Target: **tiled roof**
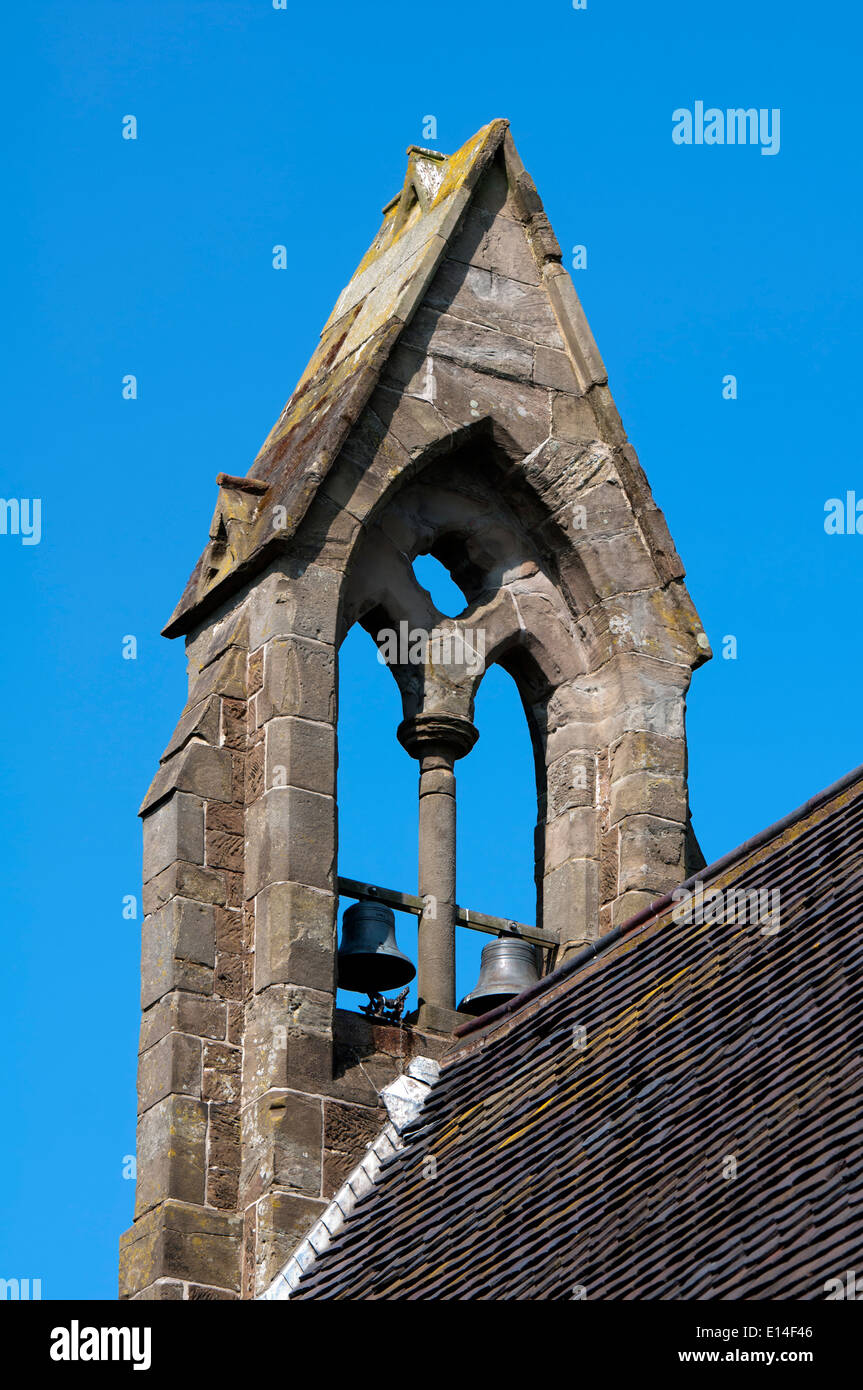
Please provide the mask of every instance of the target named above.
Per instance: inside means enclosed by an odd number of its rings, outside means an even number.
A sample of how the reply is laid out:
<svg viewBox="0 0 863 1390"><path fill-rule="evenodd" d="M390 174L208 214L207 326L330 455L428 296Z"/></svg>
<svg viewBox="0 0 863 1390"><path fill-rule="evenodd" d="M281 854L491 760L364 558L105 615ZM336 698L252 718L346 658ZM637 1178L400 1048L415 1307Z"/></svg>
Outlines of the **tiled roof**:
<svg viewBox="0 0 863 1390"><path fill-rule="evenodd" d="M702 875L704 890L724 893L706 903L703 922L681 902L635 920L589 963L559 971L512 1012L486 1017L447 1060L418 1121L404 1132L405 1148L383 1165L381 1178L294 1293L292 1298L437 1299L825 1299L824 1282L863 1265L861 1195L861 1044L863 1005L863 768ZM728 889L780 891L778 918L742 922L731 919Z"/></svg>

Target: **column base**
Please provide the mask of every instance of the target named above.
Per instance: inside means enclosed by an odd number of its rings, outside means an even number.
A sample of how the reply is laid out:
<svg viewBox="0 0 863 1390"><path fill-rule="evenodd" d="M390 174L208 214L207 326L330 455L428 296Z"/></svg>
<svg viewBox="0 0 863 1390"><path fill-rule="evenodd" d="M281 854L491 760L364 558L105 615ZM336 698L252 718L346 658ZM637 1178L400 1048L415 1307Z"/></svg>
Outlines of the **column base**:
<svg viewBox="0 0 863 1390"><path fill-rule="evenodd" d="M419 1008L417 1016L417 1027L426 1031L447 1034L451 1034L466 1021L467 1015L459 1014L456 1010L429 1003L422 1003Z"/></svg>

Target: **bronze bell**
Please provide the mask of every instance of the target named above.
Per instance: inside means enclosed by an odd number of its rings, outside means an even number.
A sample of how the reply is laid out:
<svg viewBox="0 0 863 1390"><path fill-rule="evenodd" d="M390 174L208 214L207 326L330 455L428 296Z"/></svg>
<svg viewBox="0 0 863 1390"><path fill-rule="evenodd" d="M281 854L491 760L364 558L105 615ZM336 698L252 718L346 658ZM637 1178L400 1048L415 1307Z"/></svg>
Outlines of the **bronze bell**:
<svg viewBox="0 0 863 1390"><path fill-rule="evenodd" d="M360 902L346 909L343 918L341 943L338 953L338 986L345 990L372 995L394 989L409 983L414 977L417 971L409 958L400 951L396 943L394 911L382 904L370 902Z"/></svg>
<svg viewBox="0 0 863 1390"><path fill-rule="evenodd" d="M538 982L535 947L528 942L510 937L502 936L482 948L479 978L475 987L458 1005L459 1012L475 1015L486 1013Z"/></svg>

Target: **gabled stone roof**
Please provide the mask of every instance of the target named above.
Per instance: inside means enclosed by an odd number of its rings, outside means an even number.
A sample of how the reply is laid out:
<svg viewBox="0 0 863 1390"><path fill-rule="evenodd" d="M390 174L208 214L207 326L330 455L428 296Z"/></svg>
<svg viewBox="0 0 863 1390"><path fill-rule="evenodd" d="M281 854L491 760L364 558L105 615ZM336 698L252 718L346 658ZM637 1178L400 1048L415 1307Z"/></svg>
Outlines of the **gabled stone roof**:
<svg viewBox="0 0 863 1390"><path fill-rule="evenodd" d="M404 1132L405 1148L385 1162L378 1182L293 1294L293 1299L825 1299L825 1285L863 1260L860 1051L863 1007L863 777L863 767L699 876L705 898L664 899L504 1009L477 1021L448 1060L418 1120ZM744 923L734 893L775 893Z"/></svg>
<svg viewBox="0 0 863 1390"><path fill-rule="evenodd" d="M410 323L465 215L480 178L500 150L503 154L511 196L555 311L580 389L606 381L606 374L532 179L524 170L509 133L507 120L497 119L483 128L452 156L411 146L402 192L384 208L381 228L329 317L315 353L259 453L246 479L219 474L221 489L207 545L163 634L172 637L187 632L287 544L364 408L404 328Z"/></svg>

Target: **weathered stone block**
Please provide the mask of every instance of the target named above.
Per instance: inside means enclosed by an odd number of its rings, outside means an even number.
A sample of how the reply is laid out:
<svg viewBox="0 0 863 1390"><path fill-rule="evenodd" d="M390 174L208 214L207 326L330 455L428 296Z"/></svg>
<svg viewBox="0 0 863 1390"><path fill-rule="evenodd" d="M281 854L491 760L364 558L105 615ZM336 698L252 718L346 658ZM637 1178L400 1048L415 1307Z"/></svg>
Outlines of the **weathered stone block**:
<svg viewBox="0 0 863 1390"><path fill-rule="evenodd" d="M326 1202L307 1197L278 1193L274 1193L262 1198L257 1205L257 1221L258 1245L256 1262L255 1295L264 1292L326 1207Z"/></svg>
<svg viewBox="0 0 863 1390"><path fill-rule="evenodd" d="M262 890L256 898L255 973L255 988L258 992L275 983L292 983L327 992L334 990L336 934L336 899L332 893L310 888L305 885L285 882L272 885Z"/></svg>
<svg viewBox="0 0 863 1390"><path fill-rule="evenodd" d="M220 908L215 909L215 939L217 951L238 954L242 953L244 944L243 939L243 915L241 910L237 909Z"/></svg>
<svg viewBox="0 0 863 1390"><path fill-rule="evenodd" d="M559 931L560 946L574 942L586 943L596 937L599 911L598 875L599 865L594 858L568 861L552 870L543 880L542 906L542 921L544 926Z"/></svg>
<svg viewBox="0 0 863 1390"><path fill-rule="evenodd" d="M246 696L246 677L247 653L243 647L232 647L220 657L203 668L199 668L191 661L189 668L189 706L193 705L213 694L221 695L241 699Z"/></svg>
<svg viewBox="0 0 863 1390"><path fill-rule="evenodd" d="M409 322L422 298L425 286L446 246L440 237L431 237L414 262L408 267L400 267L371 289L351 325L341 350L345 354L354 354L375 335L393 336L394 311L403 324ZM427 216L436 215L431 211Z"/></svg>
<svg viewBox="0 0 863 1390"><path fill-rule="evenodd" d="M593 754L582 748L570 751L550 764L547 770L547 806L549 821L570 808L594 806L596 779L596 763Z"/></svg>
<svg viewBox="0 0 863 1390"><path fill-rule="evenodd" d="M312 503L302 525L299 553L304 556L314 555L315 567L328 572L344 572L350 560L361 528L359 520L347 510L339 506L324 492L319 492ZM333 640L338 609L337 595L334 591L327 599L322 599L320 620L316 626L316 634L321 634L318 640Z"/></svg>
<svg viewBox="0 0 863 1390"><path fill-rule="evenodd" d="M390 414L391 426L406 449L418 453L453 430L489 417L501 435L527 453L537 448L550 434L549 393L526 382L507 380L489 373L477 372L442 358L427 359L407 387L393 378L394 391L389 389L390 377L386 372L382 377L382 386L372 399L377 413ZM428 390L428 361L433 365L434 405L409 393Z"/></svg>
<svg viewBox="0 0 863 1390"><path fill-rule="evenodd" d="M176 895L206 903L224 904L226 897L226 884L224 876L220 871L177 860L147 882L143 889L143 910L146 916L155 913Z"/></svg>
<svg viewBox="0 0 863 1390"><path fill-rule="evenodd" d="M418 1020L419 1026L431 1032L450 1036L463 1021L463 1015L459 1014L453 1009L426 1001L421 1001L418 1010ZM395 1079L400 1073L399 1068L391 1066L391 1059L367 1059L362 1066L367 1073L372 1074L372 1065L377 1062L375 1081L378 1091Z"/></svg>
<svg viewBox="0 0 863 1390"><path fill-rule="evenodd" d="M247 855L246 860L246 890L250 897L268 885L280 882L296 882L323 889L332 889L334 885L335 848L335 802L331 797L292 788L275 788L264 792L248 809L246 816Z"/></svg>
<svg viewBox="0 0 863 1390"><path fill-rule="evenodd" d="M646 815L628 816L619 826L620 868L618 891L622 893L631 890L646 892L655 897L670 891L685 879L685 826Z"/></svg>
<svg viewBox="0 0 863 1390"><path fill-rule="evenodd" d="M600 673L562 683L549 700L546 708L547 756L549 764L573 748L614 746L626 732L648 732L672 739L682 739L684 735L684 695L690 676L689 670L640 652L622 650L605 663Z"/></svg>
<svg viewBox="0 0 863 1390"><path fill-rule="evenodd" d="M335 730L333 724L312 722L294 717L275 717L266 724L266 760L265 785L267 789L290 786L333 796L335 792L336 763L335 756Z"/></svg>
<svg viewBox="0 0 863 1390"><path fill-rule="evenodd" d="M509 217L494 214L480 207L472 206L466 216L459 232L450 244L448 255L453 260L468 263L489 270L494 270L528 285L537 285L540 279L538 267L528 244L523 225Z"/></svg>
<svg viewBox="0 0 863 1390"><path fill-rule="evenodd" d="M582 493L613 475L612 450L601 442L591 438L580 438L573 442L551 437L546 440L522 462L521 468L524 478L538 494L549 513L556 513L566 504L580 502Z"/></svg>
<svg viewBox="0 0 863 1390"><path fill-rule="evenodd" d="M298 638L276 638L267 644L265 653L264 684L256 699L256 717L258 727L276 715L291 715L324 722L335 722L335 656L332 648Z"/></svg>
<svg viewBox="0 0 863 1390"><path fill-rule="evenodd" d="M244 900L244 891L243 874L238 872L224 871L227 888L227 908L241 908Z"/></svg>
<svg viewBox="0 0 863 1390"><path fill-rule="evenodd" d="M681 579L685 576L685 570L675 547L662 511L655 506L642 508L638 513L638 521L660 575L665 582Z"/></svg>
<svg viewBox="0 0 863 1390"><path fill-rule="evenodd" d="M232 834L243 835L243 809L241 805L215 801L207 804L205 820L207 831L221 831Z"/></svg>
<svg viewBox="0 0 863 1390"><path fill-rule="evenodd" d="M216 955L214 978L214 992L227 1000L239 1001L243 998L245 991L245 961L241 955L219 950Z"/></svg>
<svg viewBox="0 0 863 1390"><path fill-rule="evenodd" d="M379 1110L327 1100L324 1104L324 1144L328 1149L339 1150L350 1155L356 1155L353 1162L358 1162L363 1151L377 1137L383 1126L383 1121Z"/></svg>
<svg viewBox="0 0 863 1390"><path fill-rule="evenodd" d="M164 763L182 748L193 736L210 745L217 746L219 741L219 699L213 695L186 709L178 724L176 729L159 762Z"/></svg>
<svg viewBox="0 0 863 1390"><path fill-rule="evenodd" d="M234 648L248 648L248 633L247 598L230 599L221 611L216 611L196 634L190 634L186 639L186 650L189 668L200 671L222 658Z"/></svg>
<svg viewBox="0 0 863 1390"><path fill-rule="evenodd" d="M200 994L212 992L212 972L215 961L214 906L174 897L164 908L144 921L142 932L142 1007L146 1008L171 990L180 989Z"/></svg>
<svg viewBox="0 0 863 1390"><path fill-rule="evenodd" d="M543 852L543 865L546 873L573 858L597 858L597 832L596 813L592 807L571 808L539 828L538 843Z"/></svg>
<svg viewBox="0 0 863 1390"><path fill-rule="evenodd" d="M260 796L264 789L265 777L265 745L262 741L250 749L246 757L244 800L247 806Z"/></svg>
<svg viewBox="0 0 863 1390"><path fill-rule="evenodd" d="M589 396L575 396L565 391L554 395L552 411L552 433L555 439L576 443L582 443L601 439L599 425L593 410Z"/></svg>
<svg viewBox="0 0 863 1390"><path fill-rule="evenodd" d="M429 309L421 309L402 334L401 343L434 358L443 358L463 367L521 381L530 381L533 369L533 346L529 342L481 324L468 323L461 319Z"/></svg>
<svg viewBox="0 0 863 1390"><path fill-rule="evenodd" d="M688 803L686 783L682 776L662 776L646 771L638 771L613 782L611 792L611 819L614 824L632 815L649 814L668 820L685 823L688 815Z"/></svg>
<svg viewBox="0 0 863 1390"><path fill-rule="evenodd" d="M203 866L204 858L204 822L203 803L200 798L178 791L166 802L144 817L143 828L144 841L143 876L145 882L159 874L176 860Z"/></svg>
<svg viewBox="0 0 863 1390"><path fill-rule="evenodd" d="M232 763L230 750L195 742L188 744L162 765L149 790L141 809L142 814L173 792L186 792L205 799L231 800Z"/></svg>
<svg viewBox="0 0 863 1390"><path fill-rule="evenodd" d="M243 1185L247 1200L253 1200L271 1183L314 1197L320 1197L322 1168L322 1119L320 1098L279 1090L262 1097L244 1117Z"/></svg>
<svg viewBox="0 0 863 1390"><path fill-rule="evenodd" d="M301 1089L319 1093L327 1088L332 1076L332 996L318 991L282 985L274 985L254 996L247 1007L243 1054L243 1094L248 1101L273 1088Z"/></svg>
<svg viewBox="0 0 863 1390"><path fill-rule="evenodd" d="M202 1100L234 1105L240 1101L240 1084L239 1077L231 1074L212 1070L205 1070L203 1074L202 1087ZM221 1201L214 1205L224 1205Z"/></svg>
<svg viewBox="0 0 863 1390"><path fill-rule="evenodd" d="M329 1200L342 1188L359 1160L349 1153L325 1149L323 1155L322 1196Z"/></svg>
<svg viewBox="0 0 863 1390"><path fill-rule="evenodd" d="M150 1288L158 1279L193 1280L211 1287L222 1288L238 1293L240 1286L240 1254L242 1219L239 1215L213 1211L171 1200L142 1216L121 1238L120 1298L132 1298L138 1291Z"/></svg>
<svg viewBox="0 0 863 1390"><path fill-rule="evenodd" d="M618 595L627 596L622 600L624 608L632 607L628 597L634 591L655 589L659 581L657 571L640 535L634 528L630 532L605 540L587 539L579 549L579 560L587 575L593 592L602 600ZM619 634L628 638L635 647L646 647L655 629L654 623L645 623L629 616L627 631Z"/></svg>
<svg viewBox="0 0 863 1390"><path fill-rule="evenodd" d="M570 276L562 265L552 260L543 265L542 278L547 288L552 306L567 340L567 345L576 368L579 385L585 391L607 381L607 374Z"/></svg>
<svg viewBox="0 0 863 1390"><path fill-rule="evenodd" d="M234 1104L225 1104L215 1103L210 1106L208 1149L209 1166L225 1171L238 1170L240 1161L240 1124L239 1107Z"/></svg>
<svg viewBox="0 0 863 1390"><path fill-rule="evenodd" d="M203 1063L205 1068L210 1068L229 1073L237 1073L240 1068L240 1052L237 1048L222 1042L206 1042L203 1046Z"/></svg>
<svg viewBox="0 0 863 1390"><path fill-rule="evenodd" d="M409 1028L398 1025L383 1024L368 1017L339 1007L334 1014L334 1037L339 1047L353 1049L357 1056L383 1053L400 1059L403 1067L415 1056L439 1058L444 1055L448 1046L446 1040L425 1032L414 1026ZM372 1101L372 1107L377 1106L377 1099Z"/></svg>
<svg viewBox="0 0 863 1390"><path fill-rule="evenodd" d="M260 690L263 684L263 664L264 652L262 646L250 653L248 660L248 692L250 696Z"/></svg>
<svg viewBox="0 0 863 1390"><path fill-rule="evenodd" d="M138 1075L138 1098L139 1112L143 1112L170 1094L180 1094L197 1098L201 1097L201 1040L197 1037L177 1032L170 1032L139 1056Z"/></svg>
<svg viewBox="0 0 863 1390"><path fill-rule="evenodd" d="M564 342L544 288L513 279L502 273L446 258L442 263L426 295L425 303L438 311L471 324L482 324L502 334L520 339L526 347L543 344L543 351L563 350ZM403 335L400 342L414 341Z"/></svg>
<svg viewBox="0 0 863 1390"><path fill-rule="evenodd" d="M205 1042L203 1046L203 1064L205 1069L212 1069L229 1074L239 1073L241 1060L240 1049L222 1042Z"/></svg>
<svg viewBox="0 0 863 1390"><path fill-rule="evenodd" d="M533 380L538 385L574 394L578 392L579 388L571 360L566 352L550 347L537 346L535 356L533 374Z"/></svg>
<svg viewBox="0 0 863 1390"><path fill-rule="evenodd" d="M244 1028L244 1011L241 1003L229 1002L227 1006L228 1017L227 1040L234 1044L241 1044Z"/></svg>
<svg viewBox="0 0 863 1390"><path fill-rule="evenodd" d="M231 800L236 803L242 804L244 799L245 779L245 754L232 752Z"/></svg>
<svg viewBox="0 0 863 1390"><path fill-rule="evenodd" d="M244 865L244 840L242 830L234 832L218 828L210 828L208 823L205 840L205 852L208 867L241 873ZM242 810L239 806L229 808L238 812L238 819L242 820Z"/></svg>
<svg viewBox="0 0 863 1390"><path fill-rule="evenodd" d="M237 1206L239 1187L239 1178L236 1171L222 1171L209 1167L207 1174L206 1199L207 1205L226 1210L235 1210Z"/></svg>
<svg viewBox="0 0 863 1390"><path fill-rule="evenodd" d="M572 536L576 543L612 539L622 535L636 533L636 519L631 505L617 477L611 471L607 476L596 480L594 485L584 487L578 494L578 503L584 510L579 516L579 522L583 522L580 535L573 531Z"/></svg>
<svg viewBox="0 0 863 1390"><path fill-rule="evenodd" d="M294 573L283 564L277 564L257 583L250 600L250 642L253 649L259 650L274 640L295 637L330 644L334 643L338 606L339 576L331 569L319 564L308 564L299 572Z"/></svg>
<svg viewBox="0 0 863 1390"><path fill-rule="evenodd" d="M453 425L451 421L444 418L424 393L428 389L424 384L427 371L423 366L424 380L416 390L403 391L400 383L390 375L389 363L381 378L380 385L371 398L371 407L375 415L380 418L397 443L412 459L436 444L445 452L451 440ZM440 359L441 373L434 374L436 383L445 369L452 369L452 365Z"/></svg>
<svg viewBox="0 0 863 1390"><path fill-rule="evenodd" d="M237 699L223 698L221 702L221 744L233 750L244 751L246 744L246 701Z"/></svg>
<svg viewBox="0 0 863 1390"><path fill-rule="evenodd" d="M167 994L143 1013L140 1034L140 1049L142 1053L151 1048L171 1031L203 1038L224 1039L226 1030L226 1004L191 993L175 991Z"/></svg>
<svg viewBox="0 0 863 1390"><path fill-rule="evenodd" d="M619 835L616 827L601 832L601 853L599 883L600 902L604 906L611 903L616 897L618 893L619 859Z"/></svg>
<svg viewBox="0 0 863 1390"><path fill-rule="evenodd" d="M612 776L616 781L637 772L648 772L675 777L685 777L686 763L686 748L684 740L667 738L656 734L640 731L632 731L624 734L613 750L612 761Z"/></svg>
<svg viewBox="0 0 863 1390"><path fill-rule="evenodd" d="M372 508L378 503L381 492L399 477L407 478L413 475L414 467L409 454L394 436L390 434L372 409L367 406L351 431L335 465L324 484L324 491L331 501L348 511L359 520L364 520Z"/></svg>
<svg viewBox="0 0 863 1390"><path fill-rule="evenodd" d="M136 1190L136 1215L142 1214L168 1198L194 1203L203 1203L205 1188L207 1107L200 1101L183 1096L168 1096L149 1109L140 1117L138 1128L138 1176Z"/></svg>
<svg viewBox="0 0 863 1390"><path fill-rule="evenodd" d="M619 927L650 906L657 896L652 893L629 890L613 901L612 908L611 924Z"/></svg>
<svg viewBox="0 0 863 1390"><path fill-rule="evenodd" d="M606 382L593 384L590 390L594 412L600 427L600 436L617 448L625 446L627 442L627 437L619 414Z"/></svg>

